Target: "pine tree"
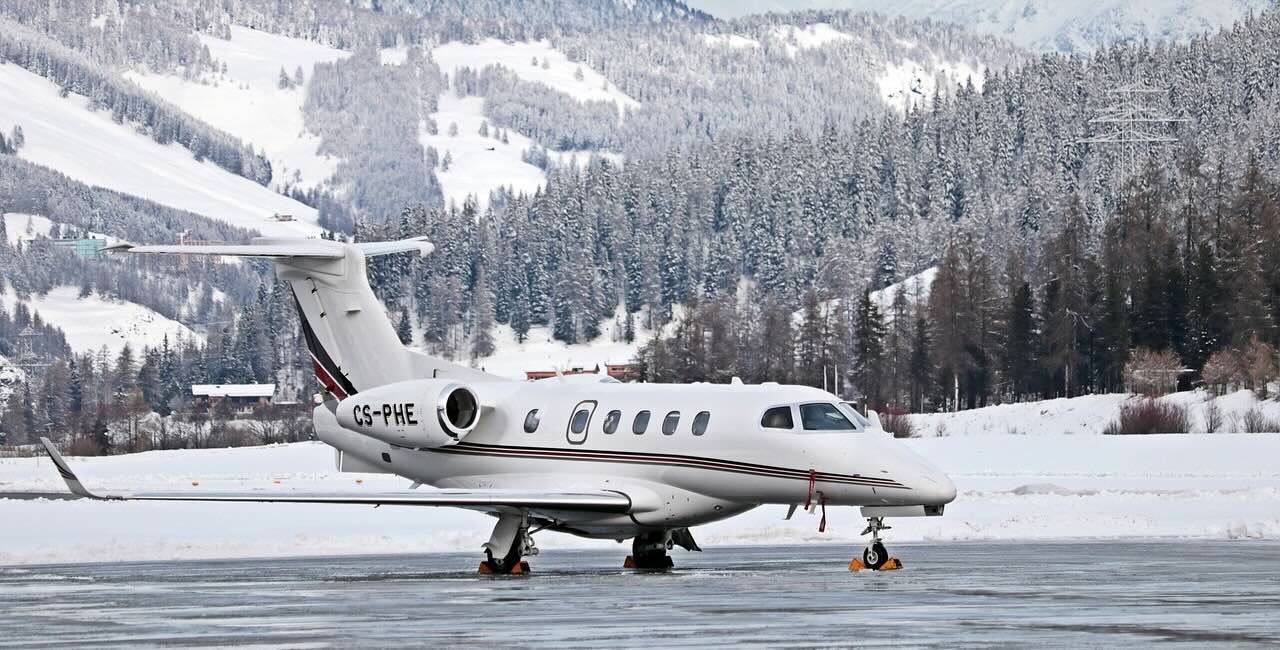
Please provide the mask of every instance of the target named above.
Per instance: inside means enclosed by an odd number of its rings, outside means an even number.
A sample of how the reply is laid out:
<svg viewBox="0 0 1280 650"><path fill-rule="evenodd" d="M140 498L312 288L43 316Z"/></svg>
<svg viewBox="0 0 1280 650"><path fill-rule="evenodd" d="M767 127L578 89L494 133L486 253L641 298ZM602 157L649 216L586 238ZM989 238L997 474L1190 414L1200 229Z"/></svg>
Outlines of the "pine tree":
<svg viewBox="0 0 1280 650"><path fill-rule="evenodd" d="M1037 331L1034 296L1029 283L1023 282L1014 290L1004 323L1005 329L1003 356L1003 369L1011 391L1015 398L1020 398L1034 391L1036 387L1036 371L1038 352L1036 347Z"/></svg>
<svg viewBox="0 0 1280 650"><path fill-rule="evenodd" d="M413 344L414 341L412 325L407 307L402 307L399 313L396 330L397 336L401 343L407 346Z"/></svg>
<svg viewBox="0 0 1280 650"><path fill-rule="evenodd" d="M292 88L292 81L282 65L279 71L278 80L277 84L279 90L284 90Z"/></svg>
<svg viewBox="0 0 1280 650"><path fill-rule="evenodd" d="M910 367L910 409L914 412L922 412L931 386L931 374L933 367L931 362L930 335L930 325L925 318L920 317L915 320Z"/></svg>
<svg viewBox="0 0 1280 650"><path fill-rule="evenodd" d="M873 408L880 408L883 403L883 374L884 340L886 328L879 309L873 301L869 291L864 291L857 307L854 326L854 345L853 354L855 383L866 399L869 406Z"/></svg>

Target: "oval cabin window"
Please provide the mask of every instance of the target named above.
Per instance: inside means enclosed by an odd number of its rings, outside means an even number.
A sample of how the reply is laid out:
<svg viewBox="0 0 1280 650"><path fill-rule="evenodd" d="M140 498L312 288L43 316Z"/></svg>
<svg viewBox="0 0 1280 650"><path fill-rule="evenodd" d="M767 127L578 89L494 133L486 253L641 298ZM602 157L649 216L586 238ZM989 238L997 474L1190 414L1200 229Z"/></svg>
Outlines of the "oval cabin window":
<svg viewBox="0 0 1280 650"><path fill-rule="evenodd" d="M608 413L603 424L603 432L606 434L614 434L616 431L620 422L621 416L621 412L617 410L613 410Z"/></svg>
<svg viewBox="0 0 1280 650"><path fill-rule="evenodd" d="M532 409L527 415L524 421L524 431L527 433L534 433L537 429L540 423L539 410L537 409Z"/></svg>
<svg viewBox="0 0 1280 650"><path fill-rule="evenodd" d="M632 430L634 434L639 435L643 434L647 429L650 418L650 411L645 410L638 412L633 422Z"/></svg>
<svg viewBox="0 0 1280 650"><path fill-rule="evenodd" d="M692 423L692 434L695 436L700 436L706 433L710 417L710 412L704 411L696 415Z"/></svg>
<svg viewBox="0 0 1280 650"><path fill-rule="evenodd" d="M675 432L679 422L680 417L680 413L676 411L672 411L665 416L662 426L662 431L664 435L673 435Z"/></svg>

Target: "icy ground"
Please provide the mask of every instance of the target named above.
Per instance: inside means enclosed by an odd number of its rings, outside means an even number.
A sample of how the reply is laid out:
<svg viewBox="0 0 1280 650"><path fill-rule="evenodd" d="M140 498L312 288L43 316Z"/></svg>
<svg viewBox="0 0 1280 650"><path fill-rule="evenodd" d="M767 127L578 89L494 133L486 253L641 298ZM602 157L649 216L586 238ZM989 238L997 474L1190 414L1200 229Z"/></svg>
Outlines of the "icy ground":
<svg viewBox="0 0 1280 650"><path fill-rule="evenodd" d="M894 520L890 538L895 541L1135 538L1275 539L1280 531L1280 434L1233 434L1118 437L1050 432L1039 435L978 435L908 440L907 444L949 472L960 491L944 517ZM493 521L485 515L453 509L267 504L203 504L22 500L0 500L0 521L5 521L0 565L50 562L459 551L475 551L487 537ZM74 458L69 462L91 488L273 489L278 490L313 488L363 490L405 488L408 480L384 475L339 474L333 470L333 451L319 442L293 445L220 450L166 451L102 458ZM852 508L831 508L827 532L817 533L818 517L801 513L784 522L785 507L769 506L693 531L702 545L838 542L856 545L863 523ZM55 470L45 458L0 458L0 492L65 490ZM611 543L544 533L537 539L543 549L583 547L617 548Z"/></svg>
<svg viewBox="0 0 1280 650"><path fill-rule="evenodd" d="M543 553L532 560L532 577L478 578L474 554L412 554L302 559L90 564L0 568L0 645L77 648L110 646L291 647L608 648L900 647L923 648L1133 648L1276 647L1280 642L1280 620L1273 613L1280 591L1278 543L1158 542L1110 542L898 545L906 569L889 573L848 572L851 548L839 545L720 547L675 555L676 571L656 574L619 570L627 548Z"/></svg>

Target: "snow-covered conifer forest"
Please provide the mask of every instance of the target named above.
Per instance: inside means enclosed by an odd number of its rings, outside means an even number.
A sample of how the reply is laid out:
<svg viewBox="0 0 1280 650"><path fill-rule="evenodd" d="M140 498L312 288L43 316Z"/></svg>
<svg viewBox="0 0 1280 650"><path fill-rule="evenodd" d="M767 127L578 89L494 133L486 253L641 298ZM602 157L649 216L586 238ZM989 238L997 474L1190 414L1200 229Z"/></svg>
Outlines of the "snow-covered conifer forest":
<svg viewBox="0 0 1280 650"><path fill-rule="evenodd" d="M1117 38L1087 53L1035 53L955 24L845 11L779 13L720 20L673 0L365 0L8 0L0 3L0 430L10 446L48 433L89 452L292 439L306 433L308 397L316 391L289 294L264 263L209 263L85 254L53 240L100 238L140 243L241 242L258 235L381 238L428 235L437 247L429 258L379 257L369 273L405 343L512 376L584 360L637 363L647 381L780 381L825 386L884 410L922 413L1092 393L1251 389L1266 398L1280 372L1280 10L1260 11L1171 42ZM192 405L190 384L276 383L278 406L262 409L260 430L246 431Z"/></svg>

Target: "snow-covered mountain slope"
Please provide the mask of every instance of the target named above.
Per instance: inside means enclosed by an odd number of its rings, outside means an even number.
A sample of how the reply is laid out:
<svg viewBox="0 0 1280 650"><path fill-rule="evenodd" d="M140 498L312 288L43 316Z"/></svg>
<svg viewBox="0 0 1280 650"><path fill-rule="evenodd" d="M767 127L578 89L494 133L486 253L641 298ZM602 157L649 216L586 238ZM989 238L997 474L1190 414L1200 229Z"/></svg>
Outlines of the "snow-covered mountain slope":
<svg viewBox="0 0 1280 650"><path fill-rule="evenodd" d="M887 318L891 318L892 306L900 292L909 307L915 305L924 305L928 302L931 286L937 274L937 267L932 267L923 271L876 291L871 292L870 298Z"/></svg>
<svg viewBox="0 0 1280 650"><path fill-rule="evenodd" d="M148 308L134 303L105 299L97 294L81 298L77 287L63 286L55 288L43 296L34 296L22 302L33 312L38 312L44 321L63 330L68 344L76 353L95 352L105 347L114 355L127 343L136 353L146 346L156 346L166 334L171 342L181 338L203 340L202 336L183 325ZM6 286L4 293L0 295L0 307L12 313L19 301L12 288Z"/></svg>
<svg viewBox="0 0 1280 650"><path fill-rule="evenodd" d="M0 124L23 126L26 142L17 155L38 165L49 167L81 182L139 196L173 208L188 210L215 220L277 236L317 236L322 230L316 225L317 211L206 161L196 161L189 151L177 144L161 145L128 125L114 123L109 113L90 111L87 98L73 94L61 98L57 84L12 64L0 66ZM277 222L270 217L277 213L294 215L293 222Z"/></svg>
<svg viewBox="0 0 1280 650"><path fill-rule="evenodd" d="M320 138L306 130L302 112L308 84L315 64L346 58L350 53L309 41L272 34L240 26L232 26L230 41L203 34L197 36L215 59L215 65L226 64L226 73L185 80L182 76L126 72L125 77L154 92L188 113L264 151L273 168L273 185L278 188L287 185L309 188L321 184L334 174L338 160L317 154ZM299 68L303 71L303 85L279 88L279 75L282 68L291 78Z"/></svg>
<svg viewBox="0 0 1280 650"><path fill-rule="evenodd" d="M487 204L489 193L499 187L508 187L517 193L531 193L544 184L547 177L540 168L523 161L521 155L533 146L531 139L509 130L506 144L495 137L498 130L491 127L489 136L479 135L481 125L487 122L484 112L484 99L480 97L457 97L453 92L444 92L438 100L438 111L430 116L438 126L437 133L432 136L423 124L418 138L424 147L434 147L441 159L449 158L448 169L439 166L435 171L446 201L461 206L468 196L475 196L482 207ZM449 135L450 129L456 125L457 135Z"/></svg>
<svg viewBox="0 0 1280 650"><path fill-rule="evenodd" d="M1086 52L1107 44L1136 40L1183 40L1197 34L1227 26L1252 11L1259 11L1274 5L1273 0L1098 0L1088 2L1049 0L901 0L889 4L880 0L690 0L689 5L721 18L731 18L755 13L795 11L809 9L845 9L956 23L970 28L978 33L1001 37L1025 48L1041 51Z"/></svg>
<svg viewBox="0 0 1280 650"><path fill-rule="evenodd" d="M541 169L524 161L521 155L536 145L530 138L508 128L506 144L497 138L497 129L490 123L488 136L479 135L481 125L488 121L484 113L484 98L459 96L447 89L438 97L438 110L430 115L438 129L434 135L423 125L419 138L423 147L433 147L442 161L448 154L449 168L435 170L446 201L460 205L468 196L474 196L482 210L492 190L505 186L517 192L531 193L544 184L547 178ZM573 62L545 41L504 43L493 38L475 44L452 42L435 47L430 53L443 73L452 77L459 67L469 67L477 71L491 65L505 67L523 81L544 85L581 102L596 101L613 102L621 113L640 104L589 67ZM567 164L574 160L585 161L590 152L548 151L548 155L558 163ZM406 48L390 48L380 52L383 65L397 65L405 61ZM449 135L456 125L457 135Z"/></svg>
<svg viewBox="0 0 1280 650"><path fill-rule="evenodd" d="M553 89L563 92L580 101L613 101L622 110L639 106L638 102L620 90L588 65L573 62L546 41L506 43L495 39L487 39L479 43L449 42L432 49L431 55L443 73L451 75L459 67L470 67L477 72L490 65L502 65L524 81L543 84ZM533 65L535 57L538 63Z"/></svg>

